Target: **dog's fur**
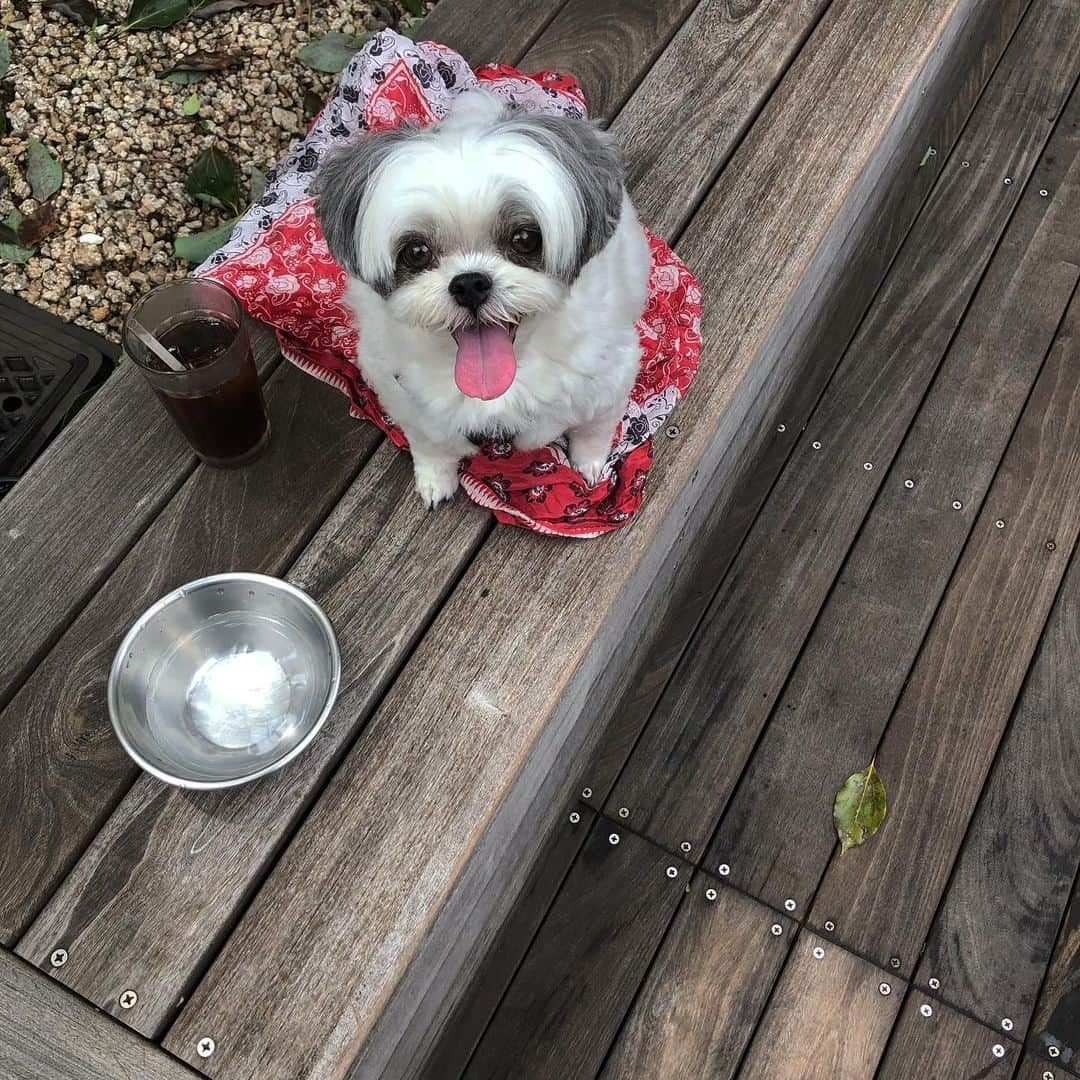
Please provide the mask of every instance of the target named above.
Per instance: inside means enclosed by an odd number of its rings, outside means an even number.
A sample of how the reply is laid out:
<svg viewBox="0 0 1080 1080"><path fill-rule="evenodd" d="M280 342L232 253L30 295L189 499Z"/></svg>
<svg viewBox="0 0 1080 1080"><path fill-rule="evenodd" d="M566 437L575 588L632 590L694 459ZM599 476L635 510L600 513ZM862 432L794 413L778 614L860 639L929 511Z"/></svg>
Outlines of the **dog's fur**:
<svg viewBox="0 0 1080 1080"><path fill-rule="evenodd" d="M599 480L638 369L641 348L635 326L646 299L651 254L625 189L618 151L611 137L585 121L517 112L482 90L463 93L448 118L430 129L402 128L357 140L328 157L317 178L317 212L331 253L350 275L346 298L358 321L363 374L410 441L418 492L432 506L455 494L459 460L474 453L477 436L510 438L519 449L536 449L568 433L571 462L592 484ZM467 396L455 384L455 331L475 321L516 326L517 374L507 391L490 401ZM449 283L462 272L483 272L494 282L489 297L473 312L453 299ZM402 245L419 237L434 255L430 268L418 271L401 263ZM508 236L526 226L540 230L542 250L530 257L510 249Z"/></svg>

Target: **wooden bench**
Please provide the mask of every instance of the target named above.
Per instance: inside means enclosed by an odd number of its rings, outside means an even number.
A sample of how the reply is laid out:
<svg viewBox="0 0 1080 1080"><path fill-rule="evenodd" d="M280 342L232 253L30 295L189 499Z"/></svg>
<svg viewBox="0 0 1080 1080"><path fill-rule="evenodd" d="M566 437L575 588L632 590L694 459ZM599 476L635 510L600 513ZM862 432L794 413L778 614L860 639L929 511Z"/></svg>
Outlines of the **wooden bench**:
<svg viewBox="0 0 1080 1080"><path fill-rule="evenodd" d="M431 516L414 499L407 460L345 414L339 398L261 348L275 438L266 458L237 474L199 468L132 372L120 372L0 506L1 775L12 808L0 851L1 943L201 1071L224 1078L305 1075L414 1076L447 1051L443 1035L470 1049L487 1017L454 1011L474 978L508 979L483 963L519 897L554 885L531 876L543 853L567 843L561 824L583 788L598 807L861 316L1026 4L1016 0L989 5L973 0L762 0L731 10L722 0L493 2L441 0L424 29L477 62L495 58L578 73L591 103L627 147L632 192L646 220L698 271L706 296L702 366L671 439L661 439L644 509L632 527L600 542L565 544L499 527L463 499ZM152 599L187 579L226 568L285 574L319 599L337 628L345 663L341 698L324 732L294 767L242 789L215 793L176 792L137 772L111 736L102 687L121 633ZM118 1004L124 990L138 990L134 1008ZM48 959L59 945L68 953L60 968Z"/></svg>

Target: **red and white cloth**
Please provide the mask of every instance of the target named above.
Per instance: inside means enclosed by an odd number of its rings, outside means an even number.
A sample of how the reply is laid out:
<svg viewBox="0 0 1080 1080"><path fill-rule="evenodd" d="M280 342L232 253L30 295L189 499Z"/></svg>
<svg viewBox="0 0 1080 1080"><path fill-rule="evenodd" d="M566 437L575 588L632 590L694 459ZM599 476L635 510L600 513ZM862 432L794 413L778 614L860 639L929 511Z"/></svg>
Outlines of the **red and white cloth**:
<svg viewBox="0 0 1080 1080"><path fill-rule="evenodd" d="M229 287L252 316L274 326L284 354L302 369L340 389L350 400L351 414L375 422L398 447L407 448L407 440L363 380L363 327L358 339L351 314L342 303L346 274L330 257L309 194L321 157L339 141L391 128L405 121L427 126L446 115L457 93L479 86L526 109L583 117L586 111L580 88L574 79L551 72L527 75L501 64L471 70L458 54L433 42L415 43L388 30L373 37L349 62L333 95L303 138L270 174L265 194L241 217L228 242L195 271ZM651 461L652 439L693 379L699 358L700 287L690 271L661 240L647 233L653 259L648 303L638 325L642 346L641 365L602 480L592 489L568 462L565 440L528 454L503 443L487 443L462 466L462 484L472 500L492 510L499 521L551 535L593 538L627 523L640 506Z"/></svg>

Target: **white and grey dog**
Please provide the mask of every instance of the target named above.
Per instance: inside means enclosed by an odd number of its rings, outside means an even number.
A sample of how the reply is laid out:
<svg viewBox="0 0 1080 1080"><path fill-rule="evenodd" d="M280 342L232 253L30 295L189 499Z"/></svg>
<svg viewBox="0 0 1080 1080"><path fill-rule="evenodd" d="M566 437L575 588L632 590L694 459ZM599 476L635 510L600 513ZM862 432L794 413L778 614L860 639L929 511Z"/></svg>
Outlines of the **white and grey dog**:
<svg viewBox="0 0 1080 1080"><path fill-rule="evenodd" d="M458 485L458 462L473 453L477 437L510 438L519 449L536 449L567 433L571 461L592 485L599 480L638 370L641 349L635 326L646 299L651 254L624 186L619 152L612 138L584 120L517 112L483 90L462 93L449 117L429 129L400 128L356 141L329 156L317 176L317 211L330 252L350 275L346 296L360 329L363 374L410 442L418 492L431 507L453 496Z"/></svg>

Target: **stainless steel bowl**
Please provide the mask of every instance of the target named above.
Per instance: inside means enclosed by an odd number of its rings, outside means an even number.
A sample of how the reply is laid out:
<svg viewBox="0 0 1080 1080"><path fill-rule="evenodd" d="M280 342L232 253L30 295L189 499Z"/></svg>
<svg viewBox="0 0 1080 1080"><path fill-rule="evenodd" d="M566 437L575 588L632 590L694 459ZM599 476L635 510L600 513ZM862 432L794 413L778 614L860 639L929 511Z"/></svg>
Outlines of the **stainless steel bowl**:
<svg viewBox="0 0 1080 1080"><path fill-rule="evenodd" d="M193 789L221 788L243 783L279 769L309 745L331 710L340 682L340 655L331 624L317 604L301 590L281 580L257 574L231 573L203 578L183 586L158 601L143 614L126 635L114 659L108 683L108 703L114 730L125 749L141 767L167 783Z"/></svg>

